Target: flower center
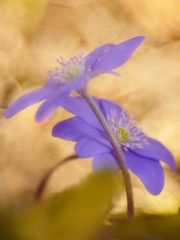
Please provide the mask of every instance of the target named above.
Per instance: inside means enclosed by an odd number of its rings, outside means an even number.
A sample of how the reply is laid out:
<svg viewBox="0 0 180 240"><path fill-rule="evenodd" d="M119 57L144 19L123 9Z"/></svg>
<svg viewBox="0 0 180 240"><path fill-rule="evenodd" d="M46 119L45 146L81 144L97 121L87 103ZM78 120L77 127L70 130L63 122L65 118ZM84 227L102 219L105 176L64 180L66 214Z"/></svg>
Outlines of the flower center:
<svg viewBox="0 0 180 240"><path fill-rule="evenodd" d="M84 73L85 73L86 69L85 68L85 58L82 52L79 55L71 57L68 61L65 61L61 56L61 58L57 60L60 66L60 67L54 70L55 71L50 71L49 74L48 79L53 81L62 83L63 84L67 84Z"/></svg>
<svg viewBox="0 0 180 240"><path fill-rule="evenodd" d="M114 134L115 137L118 142L123 148L125 150L132 149L143 148L144 145L148 144L147 138L143 132L138 128L137 128L133 119L128 116L127 112L123 110L122 112L118 114L115 110L114 110L110 112L110 113L107 117L108 122L111 129Z"/></svg>
<svg viewBox="0 0 180 240"><path fill-rule="evenodd" d="M117 138L118 138L120 143L122 143L120 144L124 143L128 142L129 138L129 134L127 130L123 128L117 128L115 132L116 139Z"/></svg>
<svg viewBox="0 0 180 240"><path fill-rule="evenodd" d="M82 69L80 67L76 66L71 66L67 68L64 74L64 78L70 81L79 76L82 74Z"/></svg>

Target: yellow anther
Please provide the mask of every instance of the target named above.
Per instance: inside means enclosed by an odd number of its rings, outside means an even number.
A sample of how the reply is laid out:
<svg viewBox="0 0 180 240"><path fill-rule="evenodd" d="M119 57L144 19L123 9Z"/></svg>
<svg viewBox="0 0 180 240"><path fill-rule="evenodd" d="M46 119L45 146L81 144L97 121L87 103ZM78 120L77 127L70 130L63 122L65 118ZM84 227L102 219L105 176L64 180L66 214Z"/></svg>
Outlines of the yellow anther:
<svg viewBox="0 0 180 240"><path fill-rule="evenodd" d="M120 143L124 143L128 142L129 138L129 134L127 130L123 128L118 128L115 133L118 138L118 139Z"/></svg>
<svg viewBox="0 0 180 240"><path fill-rule="evenodd" d="M69 80L72 80L77 77L81 75L82 73L82 69L80 67L74 66L70 66L72 67L69 67L66 71L64 75L65 78Z"/></svg>

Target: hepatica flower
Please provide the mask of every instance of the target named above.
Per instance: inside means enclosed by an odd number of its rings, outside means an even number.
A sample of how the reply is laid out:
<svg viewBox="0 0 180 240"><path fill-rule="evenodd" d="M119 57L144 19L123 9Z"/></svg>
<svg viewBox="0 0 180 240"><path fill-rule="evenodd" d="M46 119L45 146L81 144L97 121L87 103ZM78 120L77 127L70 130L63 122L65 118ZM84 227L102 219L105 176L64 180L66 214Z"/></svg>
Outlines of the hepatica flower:
<svg viewBox="0 0 180 240"><path fill-rule="evenodd" d="M100 74L105 73L110 73L114 74L114 69L120 66L129 59L137 47L141 44L144 39L142 36L138 36L118 44L113 44L109 43L98 47L86 56L82 54L72 57L66 62L62 57L58 61L59 67L53 71L50 71L48 75L48 79L44 86L40 88L30 92L24 95L19 98L10 106L5 114L6 118L10 118L18 112L29 106L41 101L44 101L37 111L36 118L37 121L41 121L56 110L56 108L61 106L61 101L64 101L64 97L68 95L73 91L77 91L81 89L86 86L87 82L92 78Z"/></svg>
<svg viewBox="0 0 180 240"><path fill-rule="evenodd" d="M127 112L121 107L113 102L101 99L95 99L95 100L106 119L111 130L123 153L127 167L131 171L140 178L146 188L151 194L156 195L160 193L164 185L164 172L162 167L160 161L164 162L173 170L175 170L175 162L173 156L165 146L155 139L149 137L140 130L135 124L134 120L128 116ZM120 169L115 158L115 154L110 142L94 114L85 101L82 100L80 96L76 98L69 98L63 106L68 110L76 115L76 116L61 122L54 126L52 133L55 137L74 141L76 142L75 151L78 156L83 158L92 157L93 159L93 169L96 170L105 167L117 170Z"/></svg>

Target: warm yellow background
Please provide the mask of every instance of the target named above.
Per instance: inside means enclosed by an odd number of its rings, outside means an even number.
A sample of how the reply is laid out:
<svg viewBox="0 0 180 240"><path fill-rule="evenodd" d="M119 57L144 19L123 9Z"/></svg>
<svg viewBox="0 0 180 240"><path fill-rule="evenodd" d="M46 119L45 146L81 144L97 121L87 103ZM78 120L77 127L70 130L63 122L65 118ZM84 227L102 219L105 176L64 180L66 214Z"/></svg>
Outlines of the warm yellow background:
<svg viewBox="0 0 180 240"><path fill-rule="evenodd" d="M102 76L90 82L89 87L91 94L111 99L125 106L131 114L135 116L139 126L148 134L162 141L173 153L177 161L180 155L179 145L180 139L180 32L180 0L174 0L75 0L0 0L0 103L1 107L0 136L0 201L8 201L19 195L33 193L41 177L49 167L66 156L73 153L73 143L55 139L51 135L51 128L56 122L69 116L64 110L60 110L46 122L40 125L34 121L34 115L37 105L25 110L8 121L3 118L3 108L16 98L25 92L42 85L46 81L47 71L57 66L56 59L61 56L68 57L77 53L82 50L87 53L97 46L107 42L116 43L136 35L146 35L146 41L137 51L131 60L118 70L121 74L120 78L109 76ZM166 167L166 182L164 190L159 197L151 197L134 175L133 177L136 207L142 208L148 212L167 213L176 213L180 204L179 183L178 173L174 174ZM49 183L46 196L50 193L61 190L69 185L77 182L91 171L91 161L82 159L70 164L55 172ZM123 199L117 205L117 209L123 209L125 204Z"/></svg>

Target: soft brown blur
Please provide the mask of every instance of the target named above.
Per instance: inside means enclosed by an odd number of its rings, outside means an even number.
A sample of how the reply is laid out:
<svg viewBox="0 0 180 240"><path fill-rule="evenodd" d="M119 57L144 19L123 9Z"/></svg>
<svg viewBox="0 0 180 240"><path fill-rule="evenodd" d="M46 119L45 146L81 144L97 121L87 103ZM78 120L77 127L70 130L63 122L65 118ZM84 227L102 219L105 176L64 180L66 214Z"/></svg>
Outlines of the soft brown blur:
<svg viewBox="0 0 180 240"><path fill-rule="evenodd" d="M104 75L90 82L89 87L91 94L101 97L108 98L122 104L135 118L145 132L161 141L172 151L178 163L180 156L179 144L180 140L180 26L180 0L151 1L147 0L57 0L0 0L0 93L1 116L0 125L1 148L0 153L0 201L8 201L17 195L33 192L41 178L48 168L58 161L73 153L73 143L55 139L51 135L51 128L56 122L69 116L64 110L60 110L46 122L38 125L34 120L34 115L38 105L30 107L9 120L3 118L3 107L7 107L14 99L25 92L42 85L46 79L47 71L57 66L56 60L59 56L68 57L77 53L82 50L87 53L97 46L107 42L116 43L136 35L146 35L146 41L136 52L132 59L118 70L121 74L120 78ZM133 176L135 199L137 208L150 212L165 213L177 213L180 198L178 173L174 174L166 166L166 182L164 190L160 196L152 197L144 188L137 178ZM91 160L82 159L73 163L69 163L54 173L50 181L46 192L46 196L52 192L59 191L72 184L76 183L91 171ZM123 197L114 210L124 209L125 202Z"/></svg>

